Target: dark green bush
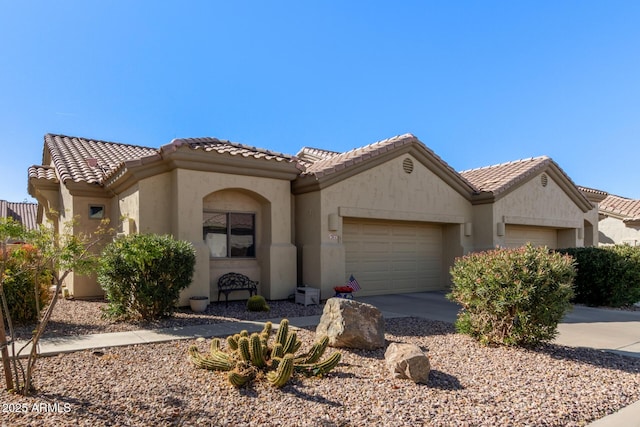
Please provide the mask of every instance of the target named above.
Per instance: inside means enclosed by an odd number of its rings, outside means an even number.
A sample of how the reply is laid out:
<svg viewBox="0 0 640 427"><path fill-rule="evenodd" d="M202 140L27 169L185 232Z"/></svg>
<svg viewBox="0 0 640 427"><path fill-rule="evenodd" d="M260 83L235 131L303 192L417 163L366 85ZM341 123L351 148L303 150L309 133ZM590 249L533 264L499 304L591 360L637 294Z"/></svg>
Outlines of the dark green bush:
<svg viewBox="0 0 640 427"><path fill-rule="evenodd" d="M634 247L627 245L617 245L615 246L560 249L559 252L571 255L576 261L577 275L575 281L575 295L574 302L591 306L603 306L618 307L630 305L640 300L640 247Z"/></svg>
<svg viewBox="0 0 640 427"><path fill-rule="evenodd" d="M170 236L162 236L154 234L134 234L119 238L105 247L102 254L101 265L98 272L98 280L105 292L108 301L106 312L108 316L118 318L138 318L149 320L169 316L173 313L179 297L180 291L189 286L193 275L195 263L195 251L190 242L175 240Z"/></svg>
<svg viewBox="0 0 640 427"><path fill-rule="evenodd" d="M14 323L22 325L35 323L39 320L36 302L36 272L27 266L37 255L37 249L30 245L21 245L8 252L4 281L4 290L11 318ZM52 295L50 289L52 282L52 276L50 271L44 270L38 273L38 303L41 311L49 302Z"/></svg>
<svg viewBox="0 0 640 427"><path fill-rule="evenodd" d="M456 322L458 331L472 336L484 344L492 344L529 346L553 339L557 333L557 325L570 306L570 300L573 295L572 283L575 273L572 257L550 252L545 248L538 248L529 245L516 249L500 249L478 253L473 253L456 260L451 270L453 284L451 293L446 296L463 306Z"/></svg>

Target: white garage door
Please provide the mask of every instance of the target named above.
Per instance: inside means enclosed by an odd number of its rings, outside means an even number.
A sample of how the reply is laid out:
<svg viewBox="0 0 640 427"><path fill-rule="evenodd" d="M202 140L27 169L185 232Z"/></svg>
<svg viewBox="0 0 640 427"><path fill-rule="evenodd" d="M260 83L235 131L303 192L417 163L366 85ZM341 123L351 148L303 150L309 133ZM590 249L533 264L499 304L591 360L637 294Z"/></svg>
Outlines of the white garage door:
<svg viewBox="0 0 640 427"><path fill-rule="evenodd" d="M557 229L538 227L506 224L505 241L505 245L510 248L514 248L523 246L530 242L533 246L546 246L551 249L557 249Z"/></svg>
<svg viewBox="0 0 640 427"><path fill-rule="evenodd" d="M413 292L442 289L442 228L438 225L411 222L366 220L345 218L343 224L343 241L346 252L346 276L353 274L363 289L357 295L369 295Z"/></svg>

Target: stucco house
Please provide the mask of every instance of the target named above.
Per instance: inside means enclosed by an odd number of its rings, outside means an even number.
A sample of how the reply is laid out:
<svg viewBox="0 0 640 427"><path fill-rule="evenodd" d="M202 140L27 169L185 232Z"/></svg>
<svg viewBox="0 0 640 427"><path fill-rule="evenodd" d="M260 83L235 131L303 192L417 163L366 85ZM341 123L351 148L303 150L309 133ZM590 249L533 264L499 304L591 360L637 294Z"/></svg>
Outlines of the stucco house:
<svg viewBox="0 0 640 427"><path fill-rule="evenodd" d="M47 134L44 139L42 165L29 167L29 193L39 201L39 221L51 208L61 213L60 221L79 215L78 229L89 230L102 218L110 218L122 233L166 233L192 242L198 252L193 284L183 292L182 303L191 295L204 294L215 300L217 278L233 270L260 281L259 293L270 299L285 299L301 284L321 288L322 299L333 295L332 286L342 285L352 273L363 287L358 295L368 295L442 289L449 287L448 271L455 258L469 252L501 246L520 246L528 241L553 247L596 245L598 240L598 210L553 160L547 157L522 160L458 173L410 133L342 153L306 147L293 156L213 138L176 139L158 149L89 139ZM102 294L94 278L72 277L66 285L77 298Z"/></svg>
<svg viewBox="0 0 640 427"><path fill-rule="evenodd" d="M599 242L602 244L628 244L632 246L638 246L640 243L640 200L631 199L615 195L607 194L599 203L600 222L599 223Z"/></svg>

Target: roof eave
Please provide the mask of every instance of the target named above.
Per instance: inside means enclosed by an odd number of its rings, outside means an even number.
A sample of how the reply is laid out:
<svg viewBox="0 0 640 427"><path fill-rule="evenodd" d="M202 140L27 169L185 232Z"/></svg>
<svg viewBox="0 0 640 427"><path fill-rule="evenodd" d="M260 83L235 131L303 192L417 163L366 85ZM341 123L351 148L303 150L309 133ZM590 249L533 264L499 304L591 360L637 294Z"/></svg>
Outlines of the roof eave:
<svg viewBox="0 0 640 427"><path fill-rule="evenodd" d="M79 181L65 180L64 185L72 196L83 197L99 197L103 198L107 197L111 197L111 195L105 187L99 183L90 183Z"/></svg>
<svg viewBox="0 0 640 427"><path fill-rule="evenodd" d="M536 177L543 173L547 173L560 187L579 208L585 213L593 209L594 205L587 198L551 158L542 164L516 177L506 185L495 191L483 191L473 196L473 204L481 204L492 203L503 198Z"/></svg>
<svg viewBox="0 0 640 427"><path fill-rule="evenodd" d="M256 158L250 155L245 156L240 154L233 155L226 153L222 154L214 151L208 152L201 150L195 150L184 144L173 150L163 150L162 155L165 161L169 162L172 169L177 168L209 172L213 172L262 177L291 181L297 178L300 172L296 161L283 159L281 160L260 158Z"/></svg>
<svg viewBox="0 0 640 427"><path fill-rule="evenodd" d="M476 190L456 172L437 158L420 142L415 137L411 143L391 148L382 153L366 158L328 174L308 174L300 176L293 182L292 189L295 195L309 192L318 191L384 163L391 159L406 154L410 154L417 160L469 201Z"/></svg>

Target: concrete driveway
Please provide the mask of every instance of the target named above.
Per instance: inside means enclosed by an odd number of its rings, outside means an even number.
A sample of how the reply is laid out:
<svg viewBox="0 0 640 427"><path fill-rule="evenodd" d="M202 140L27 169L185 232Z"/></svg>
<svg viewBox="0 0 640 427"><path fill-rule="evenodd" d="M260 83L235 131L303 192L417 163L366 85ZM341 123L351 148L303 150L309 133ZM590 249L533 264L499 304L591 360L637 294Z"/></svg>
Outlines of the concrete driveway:
<svg viewBox="0 0 640 427"><path fill-rule="evenodd" d="M576 347L587 347L610 351L634 357L640 357L640 311L630 311L574 306L558 326L559 334L554 342L558 344ZM423 292L415 293L360 297L356 297L360 301L371 304L383 311L386 317L398 315L408 315L453 323L459 310L459 306L445 298L446 292Z"/></svg>

